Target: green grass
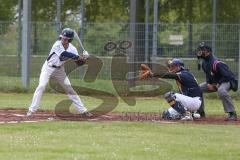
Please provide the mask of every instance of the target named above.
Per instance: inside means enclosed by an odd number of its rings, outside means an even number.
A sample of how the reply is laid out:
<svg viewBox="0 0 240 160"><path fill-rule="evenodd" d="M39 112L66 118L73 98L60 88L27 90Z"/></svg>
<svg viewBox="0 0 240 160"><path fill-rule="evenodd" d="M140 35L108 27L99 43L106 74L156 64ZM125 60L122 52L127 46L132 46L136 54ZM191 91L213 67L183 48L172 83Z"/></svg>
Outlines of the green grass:
<svg viewBox="0 0 240 160"><path fill-rule="evenodd" d="M161 112L166 109L170 107L169 106L161 95L157 97L146 97L136 98L136 104L132 106L129 105L119 98L119 102L117 106L113 111L116 112ZM27 109L29 106L31 102L32 97L32 93L22 94L24 93L0 93L0 108L22 108ZM68 98L65 94L53 93L44 93L41 100L40 108L46 110L54 110L56 104L63 100L69 99ZM207 98L205 99L205 103L206 113L209 115L224 115L224 113L221 101L218 99ZM92 109L96 108L96 107L102 103L102 100L101 100L94 98L80 95L80 97L83 102L86 106L87 108ZM240 111L240 100L234 100L234 103L237 111ZM73 111L75 109L73 105L72 106Z"/></svg>
<svg viewBox="0 0 240 160"><path fill-rule="evenodd" d="M38 77L30 79L30 84L29 89L25 89L22 85L22 81L20 77L13 77L1 76L0 83L0 92L5 93L33 93L38 84ZM83 79L70 78L72 86L80 87L84 87L94 89L98 91L104 91L112 94L117 95L115 88L114 88L111 80L106 80L98 79L92 83L88 83L82 80ZM230 95L235 99L236 99L240 100L239 96L240 92L232 92L231 90ZM204 95L207 98L218 98L218 97L217 93L209 93ZM173 90L178 91L178 89L174 80L168 80L167 82L171 84L173 86ZM45 91L45 92L50 93L55 93L56 91L52 89L48 84ZM146 84L143 88L143 86L139 86L135 88L145 89L145 91L150 89L151 87L146 88Z"/></svg>
<svg viewBox="0 0 240 160"><path fill-rule="evenodd" d="M96 122L48 122L50 123L2 125L0 128L0 137L1 141L0 145L1 159L15 159L22 160L29 159L33 160L72 159L77 159L82 160L87 159L96 159L100 160L111 159L123 160L127 159L140 160L169 160L173 159L182 160L227 160L235 160L239 158L240 141L239 136L240 128L235 126L191 125L180 124L176 125L172 125L153 123L121 122L110 122L106 123Z"/></svg>
<svg viewBox="0 0 240 160"><path fill-rule="evenodd" d="M12 77L2 76L0 80L0 92L9 93L33 93L39 82L39 77L31 78L30 81L30 85L28 90L24 89L23 85L22 87L22 82L21 77ZM101 80L99 79L92 83L88 83L83 81L83 80L74 78L76 79L71 79L71 82L72 86L80 86L87 87L102 91L107 91L115 94L115 91L112 84L112 81L108 80ZM48 84L45 91L46 92L51 92L49 93L55 92Z"/></svg>
<svg viewBox="0 0 240 160"><path fill-rule="evenodd" d="M17 124L10 124L0 125L0 160L48 160L52 159L61 160L69 159L84 160L94 159L103 160L108 159L125 160L129 159L136 160L169 160L173 159L182 160L227 160L237 160L240 156L239 150L240 148L240 127L235 125L211 125L177 124L164 124L149 122L83 122L58 121L54 122L48 122ZM114 112L159 112L169 107L162 97L137 98L135 106L130 106L120 100L118 105ZM0 93L0 108L23 108L27 109L31 101L32 93ZM53 110L56 104L60 101L68 98L65 94L44 93L42 98L41 109L46 109ZM206 111L209 116L213 114L224 115L222 105L219 99L210 99L206 98ZM101 103L101 100L85 96L79 96L89 109L92 109ZM240 110L240 100L234 100L238 111Z"/></svg>

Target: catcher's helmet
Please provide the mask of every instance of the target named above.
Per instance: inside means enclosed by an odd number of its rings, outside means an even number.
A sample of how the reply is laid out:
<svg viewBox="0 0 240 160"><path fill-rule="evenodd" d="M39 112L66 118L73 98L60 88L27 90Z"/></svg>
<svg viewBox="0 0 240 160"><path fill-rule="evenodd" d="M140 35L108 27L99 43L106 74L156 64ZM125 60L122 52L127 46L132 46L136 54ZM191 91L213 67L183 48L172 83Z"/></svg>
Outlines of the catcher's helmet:
<svg viewBox="0 0 240 160"><path fill-rule="evenodd" d="M206 51L211 53L212 51L211 47L204 42L201 42L198 47L198 51Z"/></svg>
<svg viewBox="0 0 240 160"><path fill-rule="evenodd" d="M62 38L66 38L72 40L74 37L74 31L73 30L69 28L64 28L66 29L63 29L61 34L60 37Z"/></svg>
<svg viewBox="0 0 240 160"><path fill-rule="evenodd" d="M179 59L176 58L172 59L172 60L170 64L171 65L176 65L182 67L184 67L184 63L182 59Z"/></svg>

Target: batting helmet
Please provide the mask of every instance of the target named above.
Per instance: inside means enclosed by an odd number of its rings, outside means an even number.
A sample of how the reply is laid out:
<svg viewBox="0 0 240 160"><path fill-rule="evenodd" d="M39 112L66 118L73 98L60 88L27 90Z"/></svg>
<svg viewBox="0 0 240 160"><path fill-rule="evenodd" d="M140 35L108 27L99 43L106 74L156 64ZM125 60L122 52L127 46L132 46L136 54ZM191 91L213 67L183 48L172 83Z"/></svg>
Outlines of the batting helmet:
<svg viewBox="0 0 240 160"><path fill-rule="evenodd" d="M70 40L72 40L74 37L74 31L73 30L69 28L64 28L66 29L63 29L61 34L60 37L62 38L66 38Z"/></svg>

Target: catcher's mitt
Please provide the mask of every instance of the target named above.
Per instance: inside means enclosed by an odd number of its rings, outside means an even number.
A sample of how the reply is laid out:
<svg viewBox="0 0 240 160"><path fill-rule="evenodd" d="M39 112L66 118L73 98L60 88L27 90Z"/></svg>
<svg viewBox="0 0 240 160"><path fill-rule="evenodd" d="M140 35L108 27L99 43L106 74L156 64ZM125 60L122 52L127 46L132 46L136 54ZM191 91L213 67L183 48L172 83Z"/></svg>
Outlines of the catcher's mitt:
<svg viewBox="0 0 240 160"><path fill-rule="evenodd" d="M140 80L144 80L152 76L152 72L150 68L146 65L145 64L141 64L140 71Z"/></svg>

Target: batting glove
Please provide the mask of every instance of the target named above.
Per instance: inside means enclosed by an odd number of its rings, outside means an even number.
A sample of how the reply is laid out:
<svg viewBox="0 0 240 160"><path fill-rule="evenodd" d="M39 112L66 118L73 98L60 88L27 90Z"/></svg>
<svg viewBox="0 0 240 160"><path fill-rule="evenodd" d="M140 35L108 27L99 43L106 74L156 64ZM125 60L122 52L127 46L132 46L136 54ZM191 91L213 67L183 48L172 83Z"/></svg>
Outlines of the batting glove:
<svg viewBox="0 0 240 160"><path fill-rule="evenodd" d="M85 49L83 52L83 55L86 60L87 59L88 59L90 55L89 54Z"/></svg>

